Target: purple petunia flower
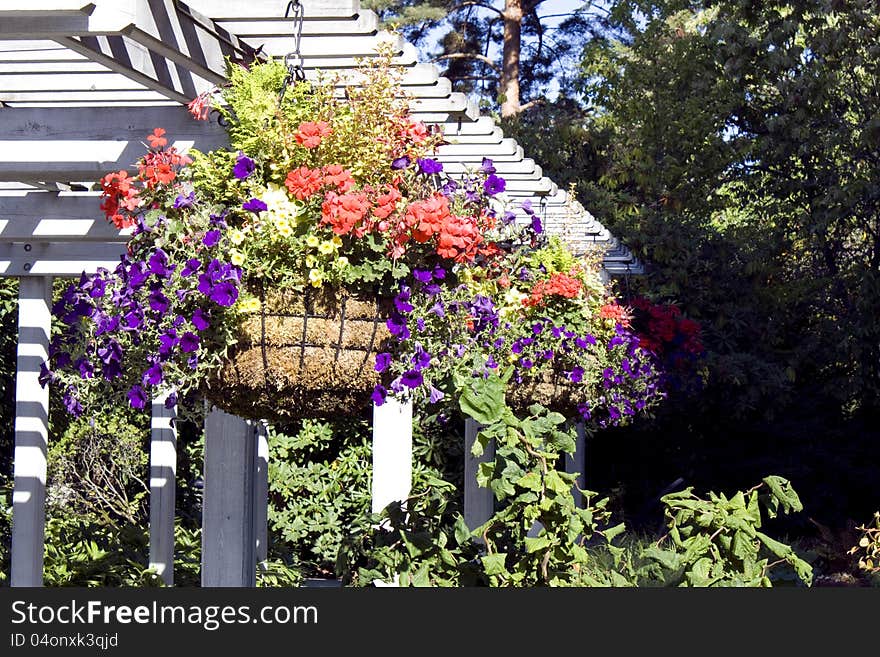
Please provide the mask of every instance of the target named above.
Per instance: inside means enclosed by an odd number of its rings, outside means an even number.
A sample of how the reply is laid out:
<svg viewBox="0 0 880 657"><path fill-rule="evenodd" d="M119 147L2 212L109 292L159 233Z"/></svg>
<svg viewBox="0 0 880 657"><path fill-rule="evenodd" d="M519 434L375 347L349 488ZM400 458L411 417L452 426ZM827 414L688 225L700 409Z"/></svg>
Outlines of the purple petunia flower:
<svg viewBox="0 0 880 657"><path fill-rule="evenodd" d="M532 360L527 358L523 358L525 359L521 359L520 364L524 369L528 369L532 368L534 364Z"/></svg>
<svg viewBox="0 0 880 657"><path fill-rule="evenodd" d="M161 364L157 362L149 367L144 373L142 379L144 385L159 385L163 380L163 374Z"/></svg>
<svg viewBox="0 0 880 657"><path fill-rule="evenodd" d="M397 337L400 342L409 338L411 334L408 327L407 327L405 318L401 314L394 312L386 321L386 325L391 334Z"/></svg>
<svg viewBox="0 0 880 657"><path fill-rule="evenodd" d="M191 321L197 330L201 331L207 329L210 325L209 320L209 316L202 308L197 308L193 313Z"/></svg>
<svg viewBox="0 0 880 657"><path fill-rule="evenodd" d="M531 227L533 231L537 234L543 233L543 225L540 218L536 215L532 215L531 222Z"/></svg>
<svg viewBox="0 0 880 657"><path fill-rule="evenodd" d="M544 327L542 323L538 322L539 323L535 323L532 327L532 332L536 335L538 335L542 333Z"/></svg>
<svg viewBox="0 0 880 657"><path fill-rule="evenodd" d="M525 199L521 204L521 209L529 215L534 215L535 212L532 205L532 201L529 199Z"/></svg>
<svg viewBox="0 0 880 657"><path fill-rule="evenodd" d="M387 395L387 389L380 385L376 385L371 395L371 399L375 405L380 406L385 402Z"/></svg>
<svg viewBox="0 0 880 657"><path fill-rule="evenodd" d="M422 348L418 343L416 346L415 353L412 357L411 361L414 365L415 370L420 371L430 366L431 359L431 355Z"/></svg>
<svg viewBox="0 0 880 657"><path fill-rule="evenodd" d="M224 307L232 306L238 298L238 288L232 283L225 280L214 285L208 296L213 301L217 304Z"/></svg>
<svg viewBox="0 0 880 657"><path fill-rule="evenodd" d="M188 259L181 271L181 276L188 277L199 271L202 265L201 261L196 258Z"/></svg>
<svg viewBox="0 0 880 657"><path fill-rule="evenodd" d="M160 356L168 356L176 345L177 347L178 341L177 333L174 329L170 329L158 337L160 342L159 351Z"/></svg>
<svg viewBox="0 0 880 657"><path fill-rule="evenodd" d="M390 167L394 170L398 170L407 168L411 164L411 159L407 156L403 156L393 160Z"/></svg>
<svg viewBox="0 0 880 657"><path fill-rule="evenodd" d="M221 231L217 229L206 231L202 241L205 247L212 247L218 244L220 240L221 236Z"/></svg>
<svg viewBox="0 0 880 657"><path fill-rule="evenodd" d="M250 176L255 170L255 164L254 160L248 157L240 151L235 165L233 169L233 175L239 180L244 180Z"/></svg>
<svg viewBox="0 0 880 657"><path fill-rule="evenodd" d="M444 318L446 313L445 312L444 303L439 300L432 305L432 307L427 311L434 314L440 318Z"/></svg>
<svg viewBox="0 0 880 657"><path fill-rule="evenodd" d="M426 284L431 282L433 278L432 272L428 270L414 269L412 273L414 278L420 282Z"/></svg>
<svg viewBox="0 0 880 657"><path fill-rule="evenodd" d="M182 209L191 207L195 202L195 193L194 191L185 196L182 194L177 196L172 206L176 209Z"/></svg>
<svg viewBox="0 0 880 657"><path fill-rule="evenodd" d="M71 388L67 388L63 394L62 399L64 405L69 414L78 417L83 413L83 407L79 400Z"/></svg>
<svg viewBox="0 0 880 657"><path fill-rule="evenodd" d="M496 174L496 168L494 167L493 160L489 158L484 157L481 164L480 171L486 174Z"/></svg>
<svg viewBox="0 0 880 657"><path fill-rule="evenodd" d="M436 388L432 384L429 389L430 390L429 395L429 402L433 404L439 402L444 397L444 393Z"/></svg>
<svg viewBox="0 0 880 657"><path fill-rule="evenodd" d="M426 175L430 175L437 174L443 171L443 165L437 160L430 158L418 158L417 163L419 168L419 172Z"/></svg>
<svg viewBox="0 0 880 657"><path fill-rule="evenodd" d="M148 260L149 272L163 278L168 278L177 266L175 265L168 265L168 256L162 249L157 248Z"/></svg>
<svg viewBox="0 0 880 657"><path fill-rule="evenodd" d="M172 391L166 398L164 405L165 408L170 410L174 408L177 404L178 399L176 393Z"/></svg>
<svg viewBox="0 0 880 657"><path fill-rule="evenodd" d="M376 354L375 365L374 370L380 373L385 371L391 363L391 354L386 352Z"/></svg>
<svg viewBox="0 0 880 657"><path fill-rule="evenodd" d="M137 289L143 285L147 279L149 275L143 262L133 262L127 273L129 285L132 289Z"/></svg>
<svg viewBox="0 0 880 657"><path fill-rule="evenodd" d="M147 402L147 396L141 385L134 385L127 394L130 405L134 408L139 409L143 409Z"/></svg>
<svg viewBox="0 0 880 657"><path fill-rule="evenodd" d="M242 204L242 209L253 212L258 214L263 211L267 210L267 206L264 202L256 198L252 198L246 202Z"/></svg>
<svg viewBox="0 0 880 657"><path fill-rule="evenodd" d="M578 383L582 381L584 372L583 368L579 366L575 366L569 374L569 379L573 382Z"/></svg>
<svg viewBox="0 0 880 657"><path fill-rule="evenodd" d="M179 345L182 352L187 353L195 352L199 347L200 341L197 335L187 330L180 338Z"/></svg>
<svg viewBox="0 0 880 657"><path fill-rule="evenodd" d="M483 187L485 195L491 196L505 191L506 187L506 181L502 178L492 174L484 181Z"/></svg>
<svg viewBox="0 0 880 657"><path fill-rule="evenodd" d="M161 290L155 290L148 296L149 305L152 310L161 314L165 313L170 305L169 299L163 294Z"/></svg>
<svg viewBox="0 0 880 657"><path fill-rule="evenodd" d="M94 368L91 362L85 358L81 358L77 360L77 368L82 379L88 379L94 377Z"/></svg>
<svg viewBox="0 0 880 657"><path fill-rule="evenodd" d="M421 372L417 370L409 370L402 375L401 380L402 384L410 388L418 388L423 382L423 376Z"/></svg>

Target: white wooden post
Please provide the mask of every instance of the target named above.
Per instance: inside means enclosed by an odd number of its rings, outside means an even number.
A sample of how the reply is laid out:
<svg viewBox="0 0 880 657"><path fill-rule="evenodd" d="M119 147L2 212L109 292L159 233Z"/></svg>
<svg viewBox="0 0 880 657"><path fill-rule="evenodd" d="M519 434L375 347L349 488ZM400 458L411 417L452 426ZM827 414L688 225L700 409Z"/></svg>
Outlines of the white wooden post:
<svg viewBox="0 0 880 657"><path fill-rule="evenodd" d="M488 488L479 487L477 483L477 474L480 463L488 462L494 459L494 443L490 442L480 457L474 457L471 452L471 448L480 429L480 425L475 420L468 418L465 423L465 454L464 483L464 517L467 527L473 530L487 521L494 513L494 493Z"/></svg>
<svg viewBox="0 0 880 657"><path fill-rule="evenodd" d="M46 479L46 459L48 432L49 389L41 387L38 380L41 364L47 360L51 321L52 277L20 277L17 358L16 364L14 478L10 584L14 587L37 587L43 585Z"/></svg>
<svg viewBox="0 0 880 657"><path fill-rule="evenodd" d="M584 502L583 495L579 492L578 487L583 490L586 486L586 437L585 426L583 422L577 422L576 427L577 436L576 439L576 447L573 455L565 454L565 471L568 473L579 473L576 482L577 485L572 487L572 493L575 498L575 503L578 508L584 508Z"/></svg>
<svg viewBox="0 0 880 657"><path fill-rule="evenodd" d="M256 574L254 512L254 489L256 450L255 430L251 422L215 409L208 413L205 424L205 441L202 536L202 566L201 583L203 587L254 587Z"/></svg>
<svg viewBox="0 0 880 657"><path fill-rule="evenodd" d="M255 428L257 445L256 446L256 455L254 489L254 512L255 538L255 560L259 565L268 559L268 497L269 491L268 468L269 459L268 436L268 427L266 422L256 422Z"/></svg>
<svg viewBox="0 0 880 657"><path fill-rule="evenodd" d="M165 408L166 393L155 398L152 403L150 456L150 537L149 564L157 573L166 585L171 586L174 582L175 513L176 495L177 431L174 422L176 416L175 409Z"/></svg>
<svg viewBox="0 0 880 657"><path fill-rule="evenodd" d="M379 513L390 503L396 501L404 501L409 497L412 483L412 429L413 411L411 401L401 402L390 397L381 405L373 405L372 496L372 512Z"/></svg>

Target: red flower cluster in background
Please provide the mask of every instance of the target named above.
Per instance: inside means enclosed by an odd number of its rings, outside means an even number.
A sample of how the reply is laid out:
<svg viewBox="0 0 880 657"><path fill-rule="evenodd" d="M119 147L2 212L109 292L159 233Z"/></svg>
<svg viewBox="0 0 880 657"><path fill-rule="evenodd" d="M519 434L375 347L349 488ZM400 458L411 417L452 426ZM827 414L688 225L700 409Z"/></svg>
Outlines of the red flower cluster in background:
<svg viewBox="0 0 880 657"><path fill-rule="evenodd" d="M305 122L300 125L294 137L298 144L308 149L316 148L324 138L330 135L332 131L328 123L324 121L316 122Z"/></svg>
<svg viewBox="0 0 880 657"><path fill-rule="evenodd" d="M655 304L642 297L638 297L629 302L635 312L634 324L640 339L640 346L660 356L676 351L695 356L702 354L704 349L701 339L700 323L682 316L680 308L671 304Z"/></svg>

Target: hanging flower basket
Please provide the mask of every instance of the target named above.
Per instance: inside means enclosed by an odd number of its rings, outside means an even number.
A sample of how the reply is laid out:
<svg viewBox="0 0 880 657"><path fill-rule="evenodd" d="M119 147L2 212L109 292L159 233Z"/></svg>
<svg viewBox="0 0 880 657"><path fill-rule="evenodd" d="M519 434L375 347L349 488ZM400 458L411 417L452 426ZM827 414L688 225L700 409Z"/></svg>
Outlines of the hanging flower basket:
<svg viewBox="0 0 880 657"><path fill-rule="evenodd" d="M300 418L359 415L369 408L371 393L381 379L375 368L377 353L387 349L390 335L385 323L390 311L390 301L384 303L374 296L355 296L340 288L324 287L300 293L266 291L261 294L261 310L243 320L239 343L233 347L225 365L203 388L204 396L219 408L246 418Z"/></svg>
<svg viewBox="0 0 880 657"><path fill-rule="evenodd" d="M139 409L163 391L182 416L205 400L236 415L278 423L308 417L359 416L390 397L415 399L457 414L459 392L476 379L506 382L506 402L519 413L537 403L602 426L623 421L661 398L651 359L601 279L599 260L576 256L557 238L548 238L529 200L519 204L520 222L504 200L505 182L489 158L453 178L432 155L444 137L412 118L389 51L359 70L359 83L340 98L334 79L292 84L284 63L230 64L228 85L191 105L198 119L215 110L225 119L231 146L204 153L179 154L161 129L153 130L135 176L121 170L102 179L102 210L117 227L132 230L127 252L114 270L85 274L68 289L52 309L63 329L53 340L41 380L58 384L68 411L78 415L89 405L124 401Z"/></svg>

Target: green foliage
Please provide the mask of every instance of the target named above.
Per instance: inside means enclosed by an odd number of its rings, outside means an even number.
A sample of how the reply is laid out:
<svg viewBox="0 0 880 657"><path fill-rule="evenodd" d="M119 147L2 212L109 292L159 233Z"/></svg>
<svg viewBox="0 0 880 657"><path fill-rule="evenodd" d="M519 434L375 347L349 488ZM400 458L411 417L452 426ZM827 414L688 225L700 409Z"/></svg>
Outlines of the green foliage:
<svg viewBox="0 0 880 657"><path fill-rule="evenodd" d="M304 420L298 431L289 435L275 430L269 433L270 463L270 493L269 524L273 543L296 555L295 562L313 576L325 577L332 574L339 546L348 526L369 512L371 479L371 447L369 428L365 422L337 423Z"/></svg>
<svg viewBox="0 0 880 657"><path fill-rule="evenodd" d="M745 492L738 492L729 498L711 491L705 499L694 494L692 488L662 497L669 531L656 545L645 549L641 555L654 564L644 567L669 586L771 586L770 569L786 563L807 587L812 583L812 566L796 554L791 547L761 532L762 514L772 519L781 511L785 513L802 511L801 501L788 481L778 476L768 476L758 485ZM670 546L662 546L668 539Z"/></svg>
<svg viewBox="0 0 880 657"><path fill-rule="evenodd" d="M685 313L704 322L716 412L770 416L795 398L820 400L845 413L875 409L880 396L877 324L873 320L880 298L877 224L880 213L876 144L879 97L873 81L880 66L880 19L872 2L837 3L831 0L777 1L757 4L722 0L707 2L631 2L611 2L603 38L593 39L584 52L582 90L595 111L589 126L602 161L596 186L581 186L587 203L622 240L650 264L649 274L641 283L653 296L681 301Z"/></svg>

